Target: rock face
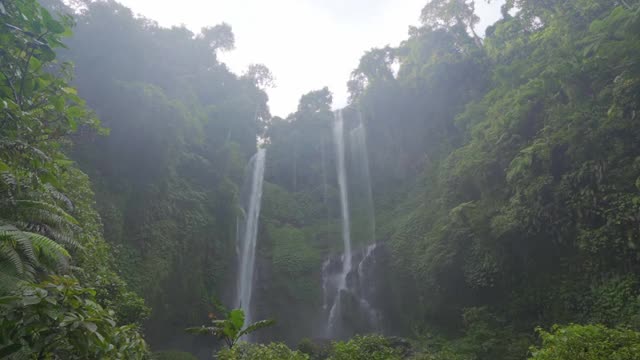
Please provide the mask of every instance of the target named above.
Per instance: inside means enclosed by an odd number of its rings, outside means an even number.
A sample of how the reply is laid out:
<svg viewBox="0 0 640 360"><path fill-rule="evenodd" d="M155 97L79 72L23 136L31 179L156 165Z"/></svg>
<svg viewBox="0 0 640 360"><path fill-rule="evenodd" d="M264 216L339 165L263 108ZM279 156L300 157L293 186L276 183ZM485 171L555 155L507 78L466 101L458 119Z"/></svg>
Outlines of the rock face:
<svg viewBox="0 0 640 360"><path fill-rule="evenodd" d="M324 334L327 338L340 339L351 337L356 334L371 333L382 333L384 329L381 314L378 307L380 298L379 293L380 289L377 282L376 255L383 249L375 243L360 251L353 253L351 260L353 265L351 270L346 276L346 284L342 288L340 280L345 255L331 257L325 261L322 272L324 296L323 311L327 319L326 333Z"/></svg>

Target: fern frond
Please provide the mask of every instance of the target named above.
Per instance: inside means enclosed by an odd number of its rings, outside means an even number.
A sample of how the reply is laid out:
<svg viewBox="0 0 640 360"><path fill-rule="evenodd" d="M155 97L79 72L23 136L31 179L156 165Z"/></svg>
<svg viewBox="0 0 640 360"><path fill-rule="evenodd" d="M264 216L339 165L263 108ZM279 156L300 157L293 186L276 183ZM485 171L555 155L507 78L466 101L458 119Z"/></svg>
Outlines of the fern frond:
<svg viewBox="0 0 640 360"><path fill-rule="evenodd" d="M0 237L6 234L7 235L13 236L17 249L21 250L20 252L25 256L27 261L36 265L38 262L31 240L21 231L16 231L11 233L4 233L4 234L0 232Z"/></svg>
<svg viewBox="0 0 640 360"><path fill-rule="evenodd" d="M23 275L25 271L23 260L20 255L12 245L11 242L14 239L10 236L0 236L0 257L6 260L13 265L13 267L18 275Z"/></svg>
<svg viewBox="0 0 640 360"><path fill-rule="evenodd" d="M28 155L38 159L44 162L48 162L52 159L41 150L22 141L18 140L11 140L5 138L0 140L0 149L6 153L14 154L18 154L22 156Z"/></svg>
<svg viewBox="0 0 640 360"><path fill-rule="evenodd" d="M54 223L62 225L63 224L79 225L78 221L71 215L58 206L43 201L27 200L16 200L16 204L19 210L25 211L30 214L40 214L40 220L45 223L53 221ZM32 213L28 212L31 209L37 210Z"/></svg>
<svg viewBox="0 0 640 360"><path fill-rule="evenodd" d="M40 234L49 238L64 246L68 249L83 249L82 245L74 239L74 235L72 232L62 228L60 229L55 229L47 224L37 223L33 223L19 222L15 224L24 231L26 231Z"/></svg>
<svg viewBox="0 0 640 360"><path fill-rule="evenodd" d="M74 211L75 208L72 201L64 194L56 189L53 185L49 184L46 184L45 187L47 191L48 195L49 195L55 200L59 202L64 204L69 211Z"/></svg>
<svg viewBox="0 0 640 360"><path fill-rule="evenodd" d="M39 234L35 233L27 232L23 233L30 238L32 242L34 247L39 255L49 258L61 258L61 257L65 259L70 258L70 255L66 249L61 245L49 238Z"/></svg>
<svg viewBox="0 0 640 360"><path fill-rule="evenodd" d="M82 245L77 241L73 238L73 234L69 232L61 231L52 228L46 225L41 225L42 231L38 231L38 233L41 233L54 240L58 243L64 246L68 249L83 249Z"/></svg>

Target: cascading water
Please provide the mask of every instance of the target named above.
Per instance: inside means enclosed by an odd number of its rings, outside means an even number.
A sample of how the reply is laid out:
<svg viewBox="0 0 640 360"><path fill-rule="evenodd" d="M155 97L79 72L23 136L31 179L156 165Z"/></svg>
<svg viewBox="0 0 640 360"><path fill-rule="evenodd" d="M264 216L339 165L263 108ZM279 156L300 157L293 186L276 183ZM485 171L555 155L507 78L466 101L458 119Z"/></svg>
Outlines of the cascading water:
<svg viewBox="0 0 640 360"><path fill-rule="evenodd" d="M336 165L340 197L342 225L342 237L344 246L342 260L342 270L337 279L337 290L334 302L329 312L328 324L327 328L329 334L334 331L337 325L337 317L340 310L341 296L341 292L346 290L347 277L350 272L352 267L351 249L350 221L348 195L348 188L345 159L344 132L344 124L342 110L338 110L335 115L335 120L333 129L333 133L336 150Z"/></svg>
<svg viewBox="0 0 640 360"><path fill-rule="evenodd" d="M252 323L252 306L251 302L253 287L256 248L262 193L266 154L266 149L259 149L257 153L253 156L249 164L251 171L250 183L243 187L243 192L248 191L248 196L240 197L243 201L244 221L244 225L237 234L239 263L237 287L237 298L236 305L244 311L246 323Z"/></svg>
<svg viewBox="0 0 640 360"><path fill-rule="evenodd" d="M344 251L340 257L330 257L323 264L322 271L324 298L323 309L327 315L325 336L329 338L340 338L357 332L372 331L380 331L380 316L373 304L375 280L370 274L375 261L374 254L378 246L374 244L354 253L352 249L351 219L350 211L357 211L359 224L371 230L363 232L367 244L375 240L375 227L371 189L364 127L362 123L350 132L349 137L351 166L349 170L355 172L357 185L354 191L357 206L351 209L345 147L344 121L342 111L338 110L335 114L333 133L335 146L337 177L340 195L342 235Z"/></svg>
<svg viewBox="0 0 640 360"><path fill-rule="evenodd" d="M366 139L366 131L360 118L359 125L349 132L350 147L350 172L356 186L353 187L352 196L352 211L362 216L356 216L352 221L354 228L360 228L367 243L369 243L375 239L375 230L376 226L369 163Z"/></svg>

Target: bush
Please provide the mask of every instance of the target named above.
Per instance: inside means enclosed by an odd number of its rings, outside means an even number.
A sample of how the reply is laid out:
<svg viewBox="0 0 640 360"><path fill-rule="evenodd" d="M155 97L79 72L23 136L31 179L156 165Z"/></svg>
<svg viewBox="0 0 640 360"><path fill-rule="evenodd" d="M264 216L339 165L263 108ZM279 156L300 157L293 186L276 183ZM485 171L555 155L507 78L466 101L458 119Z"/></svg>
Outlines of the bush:
<svg viewBox="0 0 640 360"><path fill-rule="evenodd" d="M542 342L541 348L532 347L532 356L529 360L607 360L611 359L622 360L637 360L640 353L640 332L623 329L610 329L600 325L571 325L562 327L555 325L550 332L538 329Z"/></svg>
<svg viewBox="0 0 640 360"><path fill-rule="evenodd" d="M190 353L186 352L176 351L162 351L164 352L159 352L154 354L154 359L157 360L197 360L197 358Z"/></svg>
<svg viewBox="0 0 640 360"><path fill-rule="evenodd" d="M298 351L294 351L288 348L286 345L278 343L273 343L268 345L258 344L241 343L230 349L223 350L218 353L218 359L221 360L309 360L308 356Z"/></svg>
<svg viewBox="0 0 640 360"><path fill-rule="evenodd" d="M133 325L117 326L112 311L105 309L96 302L94 289L82 287L76 279L67 276L63 277L52 276L49 280L39 284L26 285L12 296L0 298L0 357L9 356L16 358L29 358L37 355L39 359L66 359L70 360L111 359L148 359L148 348L137 327Z"/></svg>
<svg viewBox="0 0 640 360"><path fill-rule="evenodd" d="M377 335L372 335L368 336L357 336L347 342L338 342L334 343L334 349L330 360L396 360L403 359L401 351L392 347L390 342L387 338Z"/></svg>
<svg viewBox="0 0 640 360"><path fill-rule="evenodd" d="M327 359L331 354L332 349L332 345L329 340L316 341L306 338L299 342L297 348L300 352L308 355L311 360L320 360Z"/></svg>

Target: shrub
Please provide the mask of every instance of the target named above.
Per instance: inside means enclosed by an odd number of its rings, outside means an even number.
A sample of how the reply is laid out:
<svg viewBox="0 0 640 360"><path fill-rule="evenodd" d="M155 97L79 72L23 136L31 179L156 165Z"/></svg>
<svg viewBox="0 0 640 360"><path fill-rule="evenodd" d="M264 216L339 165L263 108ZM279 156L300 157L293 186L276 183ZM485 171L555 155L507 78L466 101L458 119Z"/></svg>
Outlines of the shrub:
<svg viewBox="0 0 640 360"><path fill-rule="evenodd" d="M137 327L133 325L117 326L113 318L113 312L103 308L96 302L94 289L82 287L76 279L67 276L63 277L52 276L49 280L40 284L26 285L12 296L0 298L0 357L9 356L16 358L26 358L37 355L39 359L66 359L70 360L115 359L147 359L149 355L147 346Z"/></svg>
<svg viewBox="0 0 640 360"><path fill-rule="evenodd" d="M218 357L219 360L309 360L308 356L298 351L294 351L290 349L285 345L280 343L274 343L267 345L259 344L239 343L231 349L226 349L219 352Z"/></svg>
<svg viewBox="0 0 640 360"><path fill-rule="evenodd" d="M154 359L157 360L197 360L197 358L190 353L186 352L176 351L162 351L164 352L159 352L154 354Z"/></svg>
<svg viewBox="0 0 640 360"><path fill-rule="evenodd" d="M607 360L611 359L622 360L637 360L640 353L640 332L624 329L611 329L601 325L571 325L562 327L555 325L550 332L538 329L542 342L540 347L532 347L532 356L529 360Z"/></svg>
<svg viewBox="0 0 640 360"><path fill-rule="evenodd" d="M347 342L338 342L334 343L334 349L330 360L397 360L402 359L401 352L391 346L390 342L387 338L377 335L371 335L369 336L357 336Z"/></svg>

